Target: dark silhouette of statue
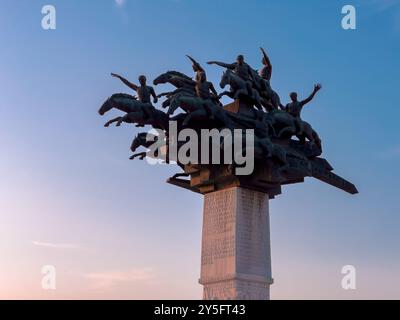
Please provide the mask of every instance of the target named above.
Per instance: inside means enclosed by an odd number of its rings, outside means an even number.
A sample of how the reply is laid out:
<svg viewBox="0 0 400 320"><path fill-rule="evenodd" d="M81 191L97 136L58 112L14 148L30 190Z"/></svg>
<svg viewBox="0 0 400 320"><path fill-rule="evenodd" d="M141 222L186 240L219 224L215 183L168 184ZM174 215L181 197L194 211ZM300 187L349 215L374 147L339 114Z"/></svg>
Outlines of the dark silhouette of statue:
<svg viewBox="0 0 400 320"><path fill-rule="evenodd" d="M296 119L296 124L298 128L299 132L299 134L302 134L303 130L303 126L301 118L301 113L303 106L310 102L314 97L317 92L322 88L321 84L317 83L314 87L313 91L309 97L304 100L300 101L298 100L298 96L296 92L294 92L290 93L290 98L293 101L286 105L285 110Z"/></svg>
<svg viewBox="0 0 400 320"><path fill-rule="evenodd" d="M248 96L252 97L252 84L255 80L253 76L253 71L249 65L244 61L244 56L242 55L238 55L235 63L227 63L216 61L209 61L206 63L211 64L215 64L220 66L231 70L238 76L243 80L247 83L246 84Z"/></svg>
<svg viewBox="0 0 400 320"><path fill-rule="evenodd" d="M198 62L191 57L192 56L187 55L187 57L191 60L193 69L196 73L195 78L195 85L196 95L200 98L206 100L217 100L218 94L213 85L212 82L207 81L207 77L205 71Z"/></svg>
<svg viewBox="0 0 400 320"><path fill-rule="evenodd" d="M140 85L141 86L139 86L128 81L128 80L121 76L117 74L113 73L111 73L112 76L117 78L119 79L126 85L133 90L137 92L138 98L138 100L144 103L150 103L151 105L151 95L153 98L153 103L157 103L158 99L153 87L149 86L146 85L146 78L144 75L140 75L138 78Z"/></svg>
<svg viewBox="0 0 400 320"><path fill-rule="evenodd" d="M193 70L196 74L195 78L195 82L199 78L201 73L205 73L206 72L202 66L193 58L189 55L186 55L191 62L192 62L192 66Z"/></svg>
<svg viewBox="0 0 400 320"><path fill-rule="evenodd" d="M173 89L157 96L153 87L146 85L146 76L139 76L139 85L134 84L116 73L111 74L137 93L137 97L123 93L113 94L103 103L98 112L101 116L113 109L120 110L123 114L105 123L106 128L115 122L118 127L123 123L133 124L137 127L149 126L164 131L166 139L156 142L166 142L165 148L157 155L145 151L133 154L130 159L159 156L169 164L170 159L168 154L171 120L175 123L178 132L185 128L189 128L200 134L203 129L226 130L231 132L250 129L254 138L254 146L249 146L254 152L255 170L250 176L238 177L231 169L238 163L227 166L223 163L217 164L181 164L178 159L173 159L184 172L174 175L169 181L174 184L196 192L205 193L227 185L241 185L263 191L273 195L279 194L282 185L304 181L305 177L311 176L353 194L358 192L354 185L333 173L333 169L327 161L320 157L322 153L322 143L318 134L311 125L301 119L302 108L311 101L321 88L321 84L316 84L310 96L304 100L299 100L296 92L290 93L291 102L283 106L277 93L271 88L272 64L265 50L260 47L262 55L262 68L257 71L244 61L243 55L238 55L235 63L227 63L216 61L206 62L225 68L219 84L221 88L230 87L229 91L218 93L212 82L207 79L206 70L192 57L187 55L195 75L193 79L187 75L178 71L167 71L153 80L154 85L164 84L173 86ZM142 133L136 136L131 146L132 153L140 147L148 148L152 143L146 140L147 134ZM236 101L222 108L220 98L226 95ZM168 109L167 113L152 106L163 96L162 107ZM219 144L222 150L224 145L233 141L222 139ZM177 144L177 151L181 151L185 143ZM180 177L190 177L190 180L177 179ZM233 152L242 155L242 149ZM247 138L241 142L246 143Z"/></svg>
<svg viewBox="0 0 400 320"><path fill-rule="evenodd" d="M260 69L259 74L264 80L270 82L272 74L272 65L270 60L264 49L261 46L262 56L263 54L262 61L263 67Z"/></svg>

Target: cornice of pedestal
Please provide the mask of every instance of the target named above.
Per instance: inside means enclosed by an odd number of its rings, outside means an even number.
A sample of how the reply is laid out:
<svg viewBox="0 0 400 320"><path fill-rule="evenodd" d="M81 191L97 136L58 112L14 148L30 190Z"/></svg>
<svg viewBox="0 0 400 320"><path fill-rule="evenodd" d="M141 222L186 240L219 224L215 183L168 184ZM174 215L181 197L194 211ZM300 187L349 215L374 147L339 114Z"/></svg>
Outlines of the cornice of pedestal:
<svg viewBox="0 0 400 320"><path fill-rule="evenodd" d="M230 281L234 281L238 280L239 281L256 282L258 283L272 285L274 282L273 278L269 278L261 276L256 275L252 275L237 273L229 275L228 275L224 277L206 278L200 278L199 280L199 284L203 285L207 285L225 282Z"/></svg>

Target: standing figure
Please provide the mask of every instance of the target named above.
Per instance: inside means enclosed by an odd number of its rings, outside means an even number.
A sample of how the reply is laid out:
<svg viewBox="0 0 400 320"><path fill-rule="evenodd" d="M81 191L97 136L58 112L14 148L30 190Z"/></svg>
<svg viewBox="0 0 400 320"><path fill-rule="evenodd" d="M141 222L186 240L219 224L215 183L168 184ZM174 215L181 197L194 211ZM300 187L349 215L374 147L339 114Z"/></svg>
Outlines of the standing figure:
<svg viewBox="0 0 400 320"><path fill-rule="evenodd" d="M153 98L153 103L157 103L158 99L153 87L149 86L146 85L146 78L144 75L140 75L138 78L140 85L140 86L134 84L130 82L126 79L119 75L114 73L111 73L112 76L117 78L119 79L126 85L133 90L137 92L138 98L138 100L142 102L148 104L146 103L151 104L151 95Z"/></svg>
<svg viewBox="0 0 400 320"><path fill-rule="evenodd" d="M259 75L262 80L261 91L263 96L270 101L265 103L264 107L269 111L273 109L278 109L283 107L281 103L279 95L272 89L270 82L272 74L272 65L270 60L264 49L260 48L263 56L262 61L263 67L259 71Z"/></svg>
<svg viewBox="0 0 400 320"><path fill-rule="evenodd" d="M206 71L205 71L198 62L188 55L187 56L192 62L192 69L196 72L195 81L195 88L197 97L204 100L204 105L207 111L209 117L212 119L214 118L214 106L219 103L218 94L211 81L207 81Z"/></svg>
<svg viewBox="0 0 400 320"><path fill-rule="evenodd" d="M196 82L199 79L200 75L200 73L205 73L205 71L197 61L190 56L188 55L186 55L188 58L192 63L192 67L194 72L196 73L195 80Z"/></svg>
<svg viewBox="0 0 400 320"><path fill-rule="evenodd" d="M216 61L210 61L206 63L211 64L215 64L228 69L233 70L235 74L245 81L246 81L246 85L249 97L253 97L253 92L252 87L255 80L253 77L253 73L251 68L244 60L244 56L242 55L238 55L235 63L227 63Z"/></svg>
<svg viewBox="0 0 400 320"><path fill-rule="evenodd" d="M286 105L285 110L291 115L295 118L295 123L298 131L297 135L302 135L303 133L303 124L301 118L301 113L303 106L311 101L314 97L317 92L323 87L319 83L314 86L314 89L310 96L306 99L301 101L298 101L298 96L296 92L294 92L290 93L290 97L292 101L292 102Z"/></svg>
<svg viewBox="0 0 400 320"><path fill-rule="evenodd" d="M268 56L263 48L261 46L260 50L261 48L262 56L263 54L262 61L263 67L259 70L259 74L262 79L264 79L265 83L270 87L270 82L272 74L272 65Z"/></svg>

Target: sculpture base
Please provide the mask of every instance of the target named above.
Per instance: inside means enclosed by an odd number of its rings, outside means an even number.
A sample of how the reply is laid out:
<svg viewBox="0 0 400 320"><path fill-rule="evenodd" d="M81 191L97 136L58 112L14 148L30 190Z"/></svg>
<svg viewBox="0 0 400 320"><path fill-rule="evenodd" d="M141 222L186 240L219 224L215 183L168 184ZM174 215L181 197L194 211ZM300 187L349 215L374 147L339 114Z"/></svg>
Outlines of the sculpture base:
<svg viewBox="0 0 400 320"><path fill-rule="evenodd" d="M269 198L268 194L239 187L231 188L204 194L204 206L202 244L201 277L199 281L204 287L203 298L209 300L269 300L269 288L272 283L271 268L269 214Z"/></svg>

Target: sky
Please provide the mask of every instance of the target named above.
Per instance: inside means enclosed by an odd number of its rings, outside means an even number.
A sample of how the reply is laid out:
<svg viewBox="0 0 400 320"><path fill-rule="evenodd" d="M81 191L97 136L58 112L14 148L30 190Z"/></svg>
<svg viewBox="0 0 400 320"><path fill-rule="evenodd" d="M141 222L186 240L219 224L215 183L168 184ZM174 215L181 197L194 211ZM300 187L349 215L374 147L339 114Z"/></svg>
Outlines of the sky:
<svg viewBox="0 0 400 320"><path fill-rule="evenodd" d="M303 118L312 124L322 138L325 157L340 175L356 184L361 193L352 196L316 180L306 179L305 183L283 187L283 193L270 202L273 285L271 289L271 299L400 299L400 245L399 162L400 158L398 88L400 38L400 0L303 1L291 0L274 1L266 0L238 1L163 0L41 1L1 1L0 5L0 129L0 299L200 299L203 291L199 283L202 210L202 196L188 192L165 183L168 177L179 171L178 167L149 164L145 161L130 161L130 142L138 130L132 126L104 128L103 123L117 112L102 118L96 113L102 102L114 92L131 92L117 80L110 77L110 72L120 73L133 81L142 73L150 80L167 70L178 70L190 75L194 73L184 54L191 54L204 65L207 60L233 61L240 52L255 69L260 67L260 45L267 50L273 65L272 85L284 102L288 102L288 93L295 90L302 98L308 95L317 81L324 86L313 102L303 110ZM346 4L354 4L357 16L357 30L345 30L341 28L342 8ZM56 7L57 30L43 30L41 9L47 3ZM343 290L341 268L352 264L356 269L356 290ZM56 271L56 290L42 289L42 266L53 265ZM217 84L221 75L221 68L206 65L209 80ZM157 87L160 93L169 87Z"/></svg>

